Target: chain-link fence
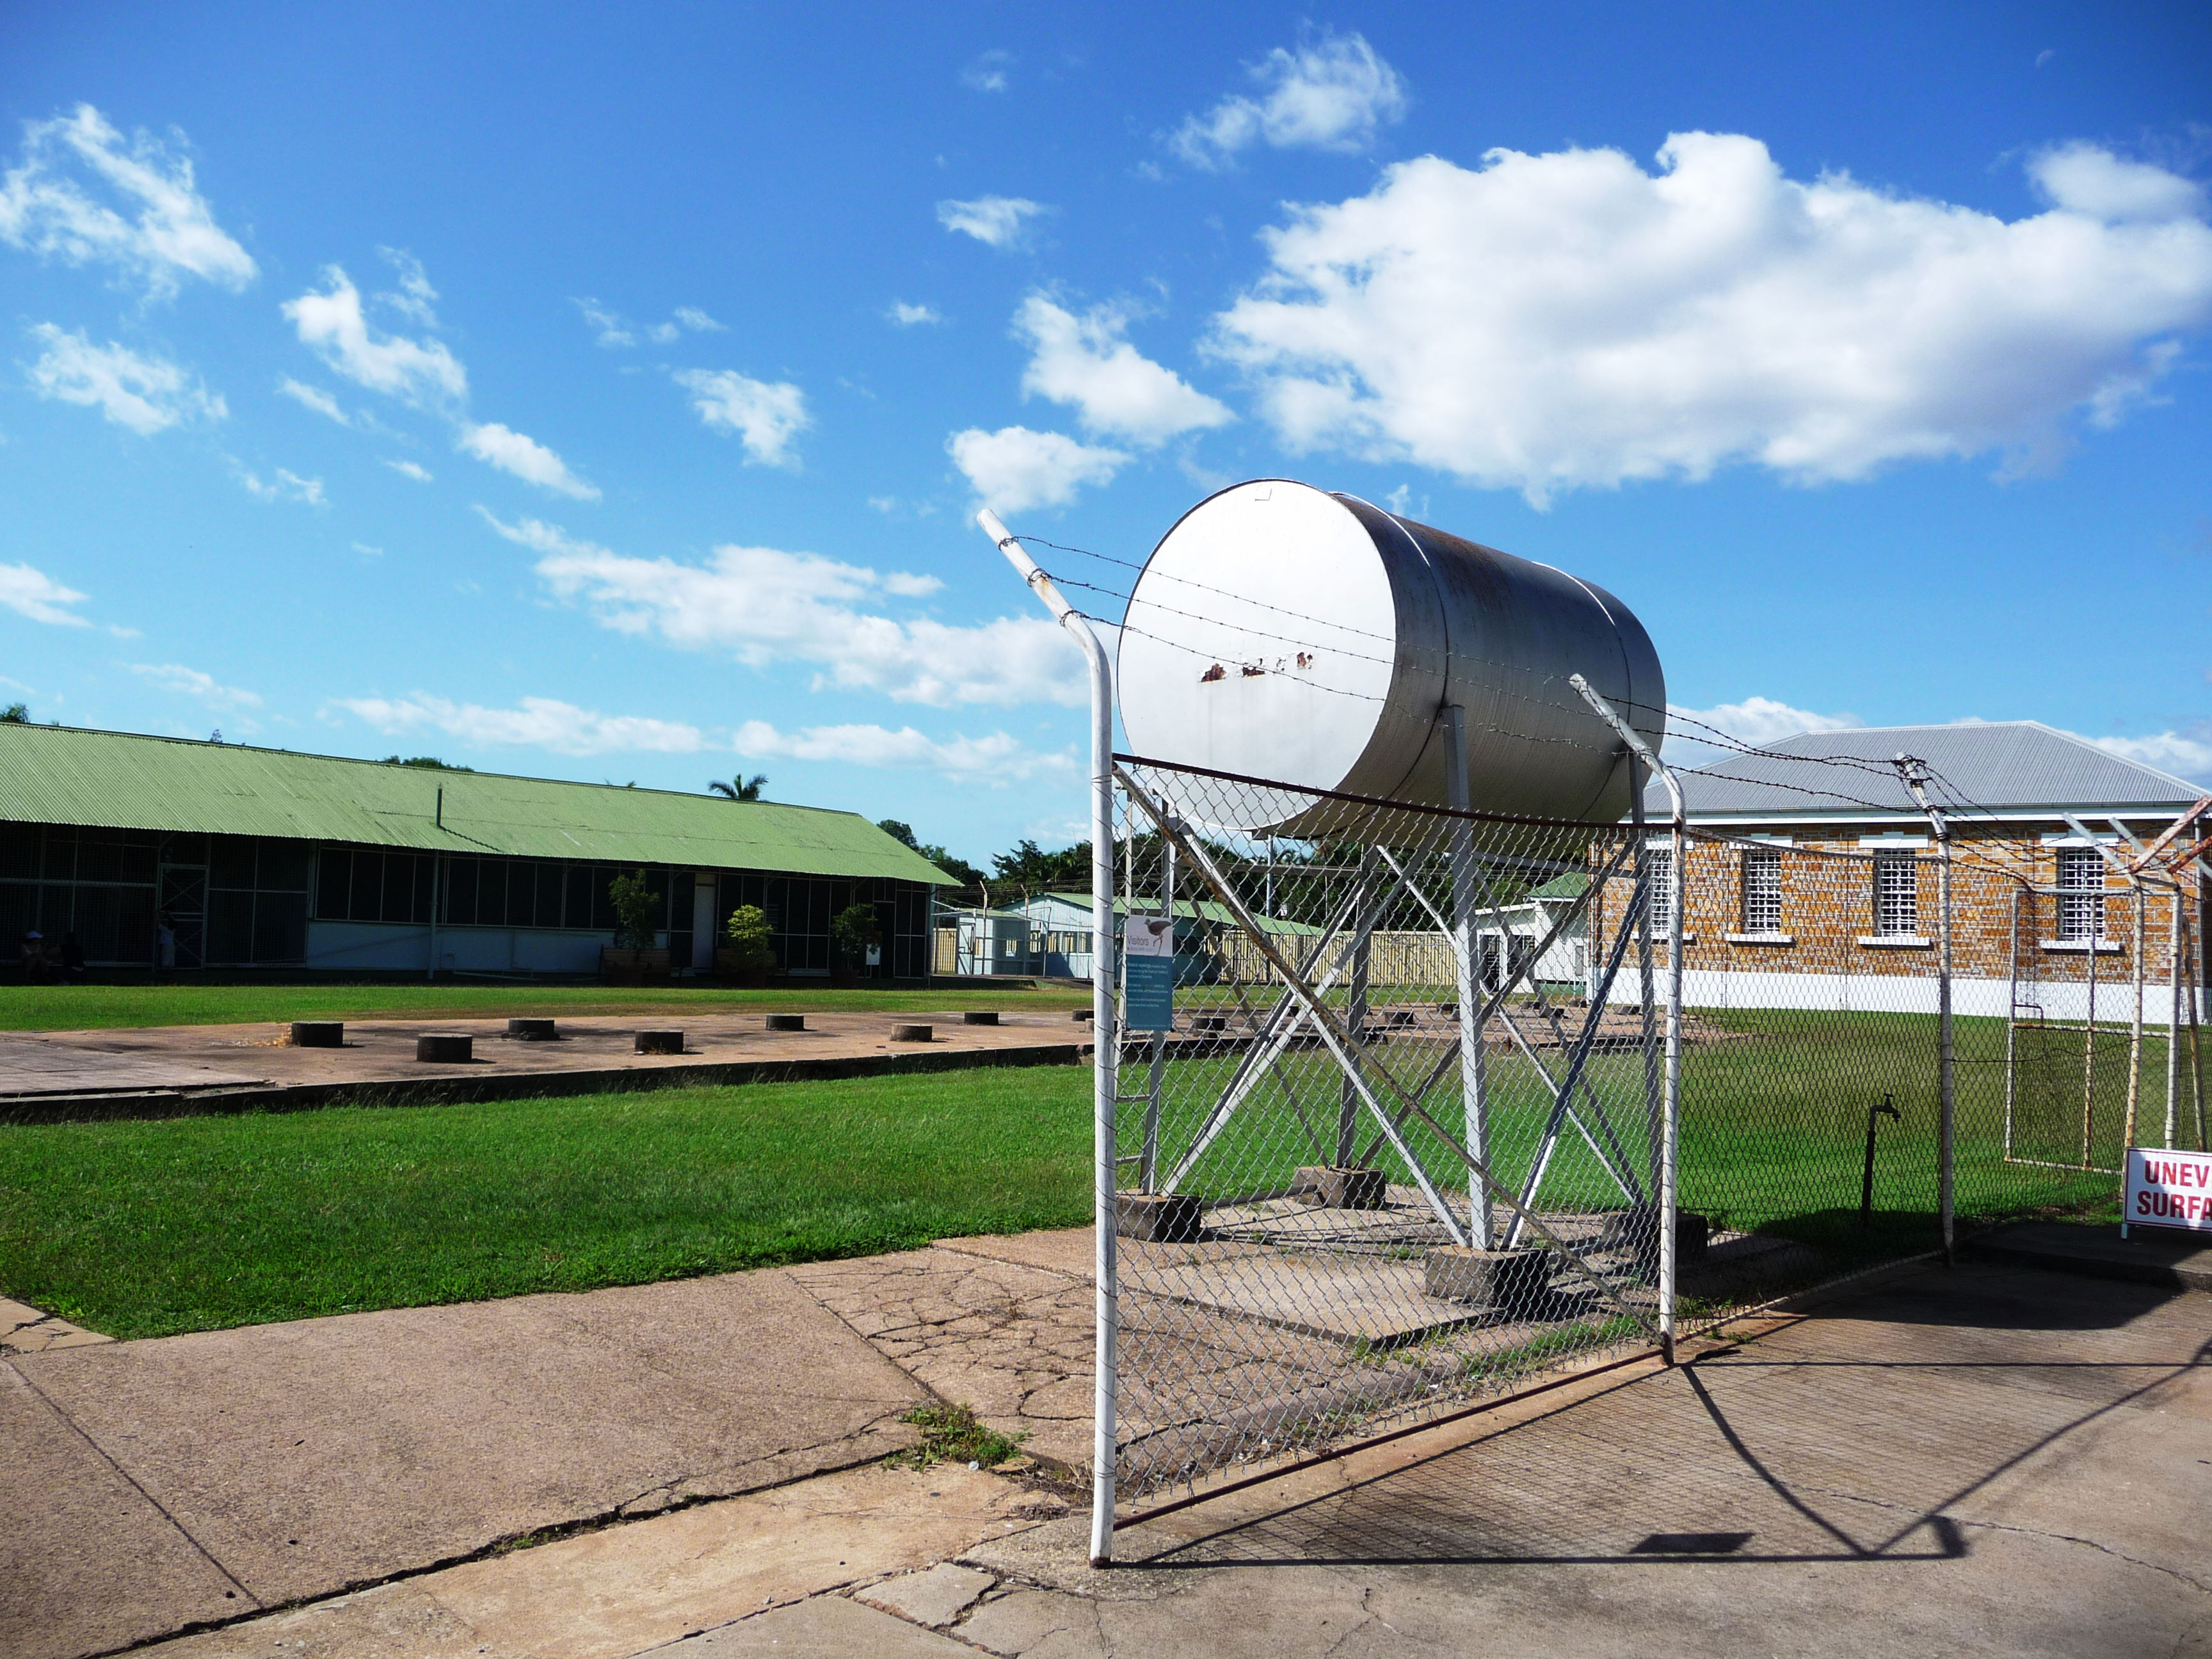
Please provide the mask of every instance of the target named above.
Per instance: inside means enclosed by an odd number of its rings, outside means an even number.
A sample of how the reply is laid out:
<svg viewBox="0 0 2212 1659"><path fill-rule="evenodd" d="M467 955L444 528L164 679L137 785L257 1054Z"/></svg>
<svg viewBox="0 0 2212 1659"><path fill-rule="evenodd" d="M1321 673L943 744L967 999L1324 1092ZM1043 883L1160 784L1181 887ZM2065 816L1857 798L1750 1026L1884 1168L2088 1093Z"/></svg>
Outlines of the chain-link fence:
<svg viewBox="0 0 2212 1659"><path fill-rule="evenodd" d="M1116 1136L1117 1484L1125 1504L1238 1464L1266 1464L1658 1342L1868 1267L1939 1249L1944 1239L1944 1078L1950 1073L1955 1213L1967 1225L2110 1195L2112 1160L2129 1130L2158 1132L2169 1054L2185 1144L2202 1144L2190 1115L2189 1048L2134 1024L2158 999L2133 983L2146 961L2188 967L2189 933L2134 934L2139 891L2038 887L1973 847L1898 831L1830 842L1499 817L1362 799L1125 757L1117 772L1117 910L1125 934ZM1679 1091L1668 1084L1669 931L1680 893ZM2066 951L2097 904L2130 944L2117 973L2100 932ZM1678 1139L1674 1250L1662 1250L1670 1133ZM2129 996L2076 1008L2100 963ZM1954 1064L1943 1065L1942 969L1952 959ZM2017 966L2021 928L2039 933L2032 982Z"/></svg>

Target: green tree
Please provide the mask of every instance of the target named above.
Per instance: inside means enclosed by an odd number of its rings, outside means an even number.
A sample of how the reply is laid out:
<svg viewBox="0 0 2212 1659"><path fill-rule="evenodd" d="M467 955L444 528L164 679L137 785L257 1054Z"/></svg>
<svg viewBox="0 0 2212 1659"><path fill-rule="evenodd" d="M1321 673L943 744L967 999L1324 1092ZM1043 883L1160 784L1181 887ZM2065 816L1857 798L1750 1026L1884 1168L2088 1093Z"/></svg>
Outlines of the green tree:
<svg viewBox="0 0 2212 1659"><path fill-rule="evenodd" d="M1045 852L1034 840L1024 839L1009 853L994 855L991 878L994 886L1001 885L1029 891L1062 890L1088 890L1091 884L1091 842L1085 841L1056 852Z"/></svg>
<svg viewBox="0 0 2212 1659"><path fill-rule="evenodd" d="M617 876L610 883L608 893L617 920L615 943L618 948L641 949L652 947L665 906L647 884L642 869L626 876Z"/></svg>
<svg viewBox="0 0 2212 1659"><path fill-rule="evenodd" d="M465 766L447 763L434 757L421 756L403 758L398 753L385 758L380 763L395 767L465 773L472 772L473 769Z"/></svg>
<svg viewBox="0 0 2212 1659"><path fill-rule="evenodd" d="M747 779L741 775L726 782L720 780L710 781L708 787L709 793L734 802L758 802L768 779L766 775L757 774Z"/></svg>
<svg viewBox="0 0 2212 1659"><path fill-rule="evenodd" d="M941 845L920 843L911 826L901 821L887 819L878 822L878 827L951 876L961 887L975 888L983 879L983 872L975 866L950 853Z"/></svg>
<svg viewBox="0 0 2212 1659"><path fill-rule="evenodd" d="M759 906L742 905L732 911L725 927L729 948L740 972L766 972L775 966L771 930L766 914Z"/></svg>
<svg viewBox="0 0 2212 1659"><path fill-rule="evenodd" d="M30 724L29 712L26 702L17 702L0 709L0 723L16 724Z"/></svg>
<svg viewBox="0 0 2212 1659"><path fill-rule="evenodd" d="M854 903L837 914L831 922L832 939L841 958L847 968L856 971L865 966L867 947L880 941L880 933L874 906L865 903Z"/></svg>

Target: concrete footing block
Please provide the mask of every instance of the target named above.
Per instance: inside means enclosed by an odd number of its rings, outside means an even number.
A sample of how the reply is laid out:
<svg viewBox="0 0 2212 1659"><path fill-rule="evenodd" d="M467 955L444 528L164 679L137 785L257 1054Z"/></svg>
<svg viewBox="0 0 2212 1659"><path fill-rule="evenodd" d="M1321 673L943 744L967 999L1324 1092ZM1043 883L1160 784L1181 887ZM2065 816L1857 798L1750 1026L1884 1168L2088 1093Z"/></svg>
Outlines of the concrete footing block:
<svg viewBox="0 0 2212 1659"><path fill-rule="evenodd" d="M1657 1230L1655 1212L1649 1208L1635 1207L1613 1213L1607 1220L1600 1243L1607 1249L1633 1252L1640 1275L1649 1279L1656 1277L1658 1261ZM1678 1212L1676 1231L1677 1268L1690 1268L1702 1264L1706 1258L1711 1231L1709 1218L1695 1212Z"/></svg>
<svg viewBox="0 0 2212 1659"><path fill-rule="evenodd" d="M1538 1248L1491 1251L1472 1247L1443 1246L1431 1249L1425 1257L1425 1291L1431 1297L1503 1311L1528 1311L1544 1296L1549 1279L1547 1253Z"/></svg>
<svg viewBox="0 0 2212 1659"><path fill-rule="evenodd" d="M1302 1166L1297 1171L1293 1187L1303 1202L1317 1206L1352 1210L1371 1210L1384 1207L1387 1187L1382 1171L1370 1167Z"/></svg>
<svg viewBox="0 0 2212 1659"><path fill-rule="evenodd" d="M507 1023L507 1035L511 1040L540 1042L558 1040L557 1022L552 1018L512 1018Z"/></svg>
<svg viewBox="0 0 2212 1659"><path fill-rule="evenodd" d="M927 1024L902 1024L894 1026L890 1040L896 1042L912 1042L927 1043L933 1041L933 1027Z"/></svg>
<svg viewBox="0 0 2212 1659"><path fill-rule="evenodd" d="M445 1063L464 1063L473 1060L473 1037L465 1034L430 1034L417 1036L416 1057L418 1062Z"/></svg>
<svg viewBox="0 0 2212 1659"><path fill-rule="evenodd" d="M681 1054L684 1050L684 1033L679 1030L646 1030L636 1032L635 1041L635 1052L642 1054Z"/></svg>
<svg viewBox="0 0 2212 1659"><path fill-rule="evenodd" d="M963 1013L962 1019L963 1024L977 1026L996 1026L1000 1024L1000 1013L996 1011L969 1011Z"/></svg>
<svg viewBox="0 0 2212 1659"><path fill-rule="evenodd" d="M765 1030L775 1032L797 1032L805 1030L805 1016L796 1013L770 1013L765 1017Z"/></svg>
<svg viewBox="0 0 2212 1659"><path fill-rule="evenodd" d="M1143 1242L1176 1243L1197 1242L1205 1233L1200 1200L1187 1194L1154 1194L1124 1192L1116 1194L1116 1235Z"/></svg>
<svg viewBox="0 0 2212 1659"><path fill-rule="evenodd" d="M300 1048L340 1048L343 1046L343 1022L307 1021L293 1021L289 1028L290 1046Z"/></svg>

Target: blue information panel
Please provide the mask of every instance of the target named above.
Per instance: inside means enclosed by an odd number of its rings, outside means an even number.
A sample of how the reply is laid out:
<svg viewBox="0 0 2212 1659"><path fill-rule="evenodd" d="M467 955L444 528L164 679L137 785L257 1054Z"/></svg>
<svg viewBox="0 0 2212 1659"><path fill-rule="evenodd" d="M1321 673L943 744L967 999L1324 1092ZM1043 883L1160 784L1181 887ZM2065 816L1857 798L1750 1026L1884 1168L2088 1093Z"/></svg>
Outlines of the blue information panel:
<svg viewBox="0 0 2212 1659"><path fill-rule="evenodd" d="M1173 1030L1174 945L1173 922L1169 917L1131 916L1125 921L1123 944L1125 1031L1165 1031Z"/></svg>

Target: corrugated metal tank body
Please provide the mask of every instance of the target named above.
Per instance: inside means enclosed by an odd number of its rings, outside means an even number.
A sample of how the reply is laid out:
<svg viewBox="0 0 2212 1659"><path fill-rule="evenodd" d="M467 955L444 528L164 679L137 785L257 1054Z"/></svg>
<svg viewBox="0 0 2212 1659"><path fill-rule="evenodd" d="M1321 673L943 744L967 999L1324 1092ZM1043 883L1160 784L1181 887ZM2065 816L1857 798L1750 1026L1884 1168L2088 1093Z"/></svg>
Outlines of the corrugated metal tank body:
<svg viewBox="0 0 2212 1659"><path fill-rule="evenodd" d="M1630 810L1630 770L1620 744L1566 682L1579 672L1657 749L1664 737L1665 682L1655 649L1638 618L1609 593L1565 573L1392 514L1361 500L1286 480L1257 480L1226 489L1191 509L1158 544L1134 588L1118 652L1119 698L1127 738L1138 754L1304 787L1434 805L1447 804L1444 708L1464 708L1472 805L1513 815L1614 822Z"/></svg>

